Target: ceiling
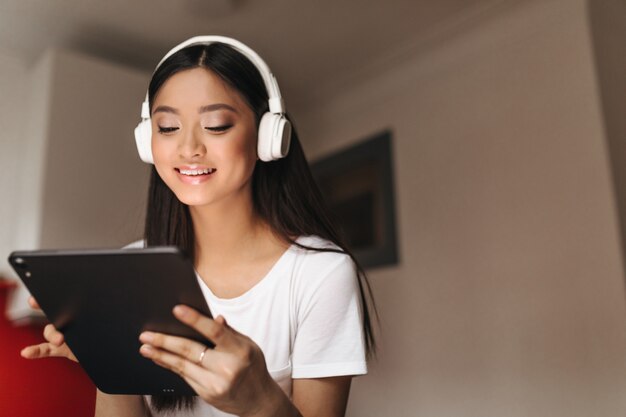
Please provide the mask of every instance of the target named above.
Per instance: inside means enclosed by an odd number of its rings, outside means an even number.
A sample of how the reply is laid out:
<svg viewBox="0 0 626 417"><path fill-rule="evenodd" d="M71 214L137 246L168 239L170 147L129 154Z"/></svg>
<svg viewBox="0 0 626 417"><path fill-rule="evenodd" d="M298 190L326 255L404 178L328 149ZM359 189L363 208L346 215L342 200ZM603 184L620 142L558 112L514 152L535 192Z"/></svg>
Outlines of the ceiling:
<svg viewBox="0 0 626 417"><path fill-rule="evenodd" d="M267 61L280 82L283 93L289 100L303 104L315 102L316 92L351 81L352 76L375 64L379 66L389 57L428 41L443 31L451 29L495 7L505 0L308 0L0 0L0 48L32 64L49 46L73 49L150 71L166 51L184 39L195 35L218 34L235 37L252 47Z"/></svg>

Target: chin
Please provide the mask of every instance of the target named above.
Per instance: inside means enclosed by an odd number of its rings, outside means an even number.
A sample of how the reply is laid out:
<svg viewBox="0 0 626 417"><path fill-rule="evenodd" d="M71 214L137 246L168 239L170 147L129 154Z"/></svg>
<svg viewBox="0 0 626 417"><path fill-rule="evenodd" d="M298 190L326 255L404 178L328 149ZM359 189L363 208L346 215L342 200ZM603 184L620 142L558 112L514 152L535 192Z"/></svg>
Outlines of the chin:
<svg viewBox="0 0 626 417"><path fill-rule="evenodd" d="M193 196L182 194L176 194L176 196L181 203L191 207L192 206L203 206L211 204L214 200L212 198L208 198L204 196L193 195Z"/></svg>

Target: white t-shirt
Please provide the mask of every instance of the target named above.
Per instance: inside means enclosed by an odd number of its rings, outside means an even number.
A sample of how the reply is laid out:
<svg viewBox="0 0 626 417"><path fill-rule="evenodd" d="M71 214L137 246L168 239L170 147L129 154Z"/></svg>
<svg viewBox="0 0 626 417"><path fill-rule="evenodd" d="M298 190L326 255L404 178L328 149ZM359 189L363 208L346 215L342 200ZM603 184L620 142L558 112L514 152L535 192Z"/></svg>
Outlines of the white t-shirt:
<svg viewBox="0 0 626 417"><path fill-rule="evenodd" d="M243 295L229 299L222 299L215 296L199 276L199 282L210 309L214 316L222 315L231 327L251 338L263 350L269 373L287 394L291 397L292 379L366 374L367 370L362 325L362 310L355 266L349 256L340 253L311 251L292 245L280 258L265 277ZM200 417L219 417L232 416L214 408L198 398L194 410L157 413L152 409L153 416ZM318 237L308 236L297 239L297 243L316 248L337 248L333 244Z"/></svg>

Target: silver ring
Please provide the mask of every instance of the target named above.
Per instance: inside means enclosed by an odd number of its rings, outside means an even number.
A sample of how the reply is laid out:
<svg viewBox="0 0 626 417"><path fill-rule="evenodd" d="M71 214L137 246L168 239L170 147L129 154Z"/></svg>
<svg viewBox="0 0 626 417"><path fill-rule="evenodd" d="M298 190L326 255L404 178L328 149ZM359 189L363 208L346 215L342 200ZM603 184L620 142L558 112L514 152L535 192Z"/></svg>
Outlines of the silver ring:
<svg viewBox="0 0 626 417"><path fill-rule="evenodd" d="M195 362L199 365L201 365L206 352L208 349L208 347L205 347L203 351L201 352L197 361Z"/></svg>

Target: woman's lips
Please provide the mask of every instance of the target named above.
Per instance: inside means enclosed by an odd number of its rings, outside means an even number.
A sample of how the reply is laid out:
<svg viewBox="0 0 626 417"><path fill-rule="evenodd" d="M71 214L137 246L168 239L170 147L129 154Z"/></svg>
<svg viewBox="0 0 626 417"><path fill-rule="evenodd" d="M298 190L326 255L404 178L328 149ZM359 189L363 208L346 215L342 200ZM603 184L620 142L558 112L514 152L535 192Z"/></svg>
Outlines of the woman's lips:
<svg viewBox="0 0 626 417"><path fill-rule="evenodd" d="M203 183L209 180L212 175L217 171L213 168L197 169L180 169L176 168L175 170L177 174L179 179L184 183L194 185L198 184Z"/></svg>

